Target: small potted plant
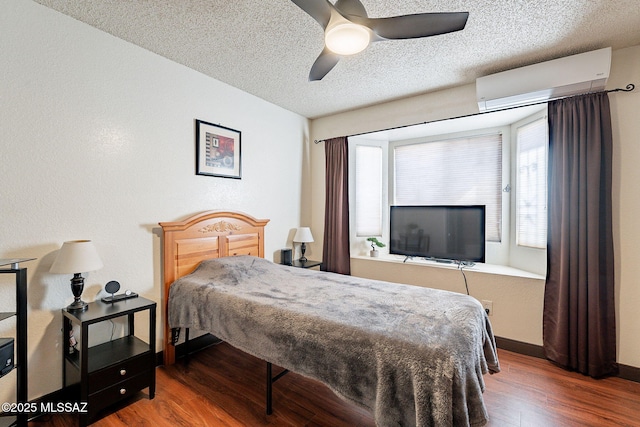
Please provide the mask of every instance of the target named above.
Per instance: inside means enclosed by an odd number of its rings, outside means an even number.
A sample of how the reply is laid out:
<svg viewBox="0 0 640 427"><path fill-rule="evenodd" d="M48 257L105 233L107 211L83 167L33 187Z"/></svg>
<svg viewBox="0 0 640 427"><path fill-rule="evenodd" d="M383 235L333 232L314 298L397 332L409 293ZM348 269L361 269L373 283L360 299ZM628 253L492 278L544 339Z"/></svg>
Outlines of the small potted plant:
<svg viewBox="0 0 640 427"><path fill-rule="evenodd" d="M370 237L366 239L371 243L372 250L370 252L370 256L373 257L378 257L379 253L377 249L378 246L380 248L385 247L385 244L381 242L375 237Z"/></svg>

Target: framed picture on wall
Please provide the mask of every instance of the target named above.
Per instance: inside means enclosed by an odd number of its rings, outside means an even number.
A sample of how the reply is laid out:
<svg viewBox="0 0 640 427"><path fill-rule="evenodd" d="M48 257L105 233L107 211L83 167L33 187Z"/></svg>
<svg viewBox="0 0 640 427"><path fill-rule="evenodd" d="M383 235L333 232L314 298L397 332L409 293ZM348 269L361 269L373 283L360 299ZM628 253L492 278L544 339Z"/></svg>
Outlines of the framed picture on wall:
<svg viewBox="0 0 640 427"><path fill-rule="evenodd" d="M233 129L199 120L196 120L196 175L202 175L241 179L241 132Z"/></svg>

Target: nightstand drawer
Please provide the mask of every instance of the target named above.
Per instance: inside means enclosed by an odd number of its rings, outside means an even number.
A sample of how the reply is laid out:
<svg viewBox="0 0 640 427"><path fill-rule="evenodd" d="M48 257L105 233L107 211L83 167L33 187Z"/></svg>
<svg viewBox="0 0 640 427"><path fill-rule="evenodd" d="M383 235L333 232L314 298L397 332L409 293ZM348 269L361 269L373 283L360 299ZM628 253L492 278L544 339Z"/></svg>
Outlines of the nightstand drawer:
<svg viewBox="0 0 640 427"><path fill-rule="evenodd" d="M131 378L142 373L148 373L154 366L150 352L121 362L97 371L89 373L88 378L88 383L89 395L120 382Z"/></svg>
<svg viewBox="0 0 640 427"><path fill-rule="evenodd" d="M120 400L131 396L141 390L149 386L151 382L151 374L147 369L147 372L140 374L129 379L118 383L105 389L89 395L88 402L89 417L93 417L100 410Z"/></svg>

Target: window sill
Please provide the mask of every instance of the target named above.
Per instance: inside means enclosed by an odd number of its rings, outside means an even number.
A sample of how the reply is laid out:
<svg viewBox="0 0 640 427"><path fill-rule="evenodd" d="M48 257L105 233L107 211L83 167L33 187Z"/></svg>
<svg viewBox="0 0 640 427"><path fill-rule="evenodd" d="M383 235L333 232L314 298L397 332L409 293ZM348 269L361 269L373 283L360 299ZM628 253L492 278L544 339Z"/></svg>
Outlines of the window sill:
<svg viewBox="0 0 640 427"><path fill-rule="evenodd" d="M473 266L465 266L463 271L468 271L489 274L500 275L532 279L545 280L545 276L507 266L481 263L477 263ZM385 254L380 253L379 257L361 256L351 256L352 259L364 260L374 262L381 262L416 265L431 268L458 269L458 265L454 264L441 263L435 261L420 259L407 259L405 263L405 256Z"/></svg>

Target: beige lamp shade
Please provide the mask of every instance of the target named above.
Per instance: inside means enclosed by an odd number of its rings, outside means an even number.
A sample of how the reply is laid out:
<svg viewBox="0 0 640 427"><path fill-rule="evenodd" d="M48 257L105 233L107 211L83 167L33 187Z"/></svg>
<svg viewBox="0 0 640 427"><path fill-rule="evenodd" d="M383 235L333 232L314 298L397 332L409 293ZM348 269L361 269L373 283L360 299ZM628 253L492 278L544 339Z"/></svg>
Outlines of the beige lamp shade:
<svg viewBox="0 0 640 427"><path fill-rule="evenodd" d="M87 272L97 270L103 267L103 264L94 245L91 240L76 240L64 242L55 260L50 269L51 273L63 274Z"/></svg>
<svg viewBox="0 0 640 427"><path fill-rule="evenodd" d="M299 228L298 228L295 235L293 239L294 242L300 242L307 243L314 242L314 240L311 232L309 227L301 227Z"/></svg>

